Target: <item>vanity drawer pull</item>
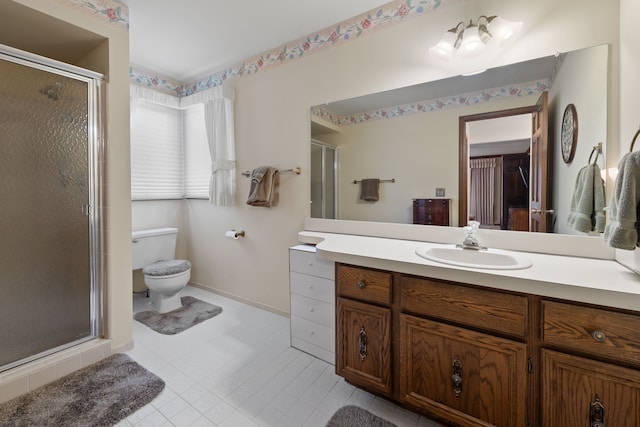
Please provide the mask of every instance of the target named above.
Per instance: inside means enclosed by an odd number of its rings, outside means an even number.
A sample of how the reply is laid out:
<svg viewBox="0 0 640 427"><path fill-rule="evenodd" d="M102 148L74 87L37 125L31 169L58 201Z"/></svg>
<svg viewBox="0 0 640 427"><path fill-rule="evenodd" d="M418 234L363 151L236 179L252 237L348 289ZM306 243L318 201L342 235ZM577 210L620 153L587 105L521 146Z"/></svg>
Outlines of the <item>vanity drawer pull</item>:
<svg viewBox="0 0 640 427"><path fill-rule="evenodd" d="M364 289L366 285L365 285L364 281L361 280L357 282L357 285L359 289Z"/></svg>
<svg viewBox="0 0 640 427"><path fill-rule="evenodd" d="M605 341L606 340L606 336L604 332L597 330L595 330L591 332L591 335L594 340L595 341L601 343Z"/></svg>

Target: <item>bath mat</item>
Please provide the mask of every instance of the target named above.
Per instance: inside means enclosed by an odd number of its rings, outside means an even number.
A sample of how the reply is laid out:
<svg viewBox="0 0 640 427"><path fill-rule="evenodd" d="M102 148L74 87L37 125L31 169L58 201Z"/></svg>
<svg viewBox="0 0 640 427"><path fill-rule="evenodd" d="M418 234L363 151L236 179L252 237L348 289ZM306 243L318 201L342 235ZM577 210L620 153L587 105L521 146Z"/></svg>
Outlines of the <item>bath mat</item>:
<svg viewBox="0 0 640 427"><path fill-rule="evenodd" d="M114 425L154 399L163 389L166 383L124 354L116 354L92 365L70 374L42 387L0 405L0 427L63 426L68 427L109 426Z"/></svg>
<svg viewBox="0 0 640 427"><path fill-rule="evenodd" d="M377 416L371 413L366 410L354 405L348 405L339 409L331 418L326 425L326 427L349 427L356 426L379 427L396 427L396 425Z"/></svg>
<svg viewBox="0 0 640 427"><path fill-rule="evenodd" d="M145 311L134 314L134 319L144 324L154 330L162 334L169 335L174 335L215 316L222 312L222 308L190 296L181 297L182 307L167 313L162 314L152 311Z"/></svg>

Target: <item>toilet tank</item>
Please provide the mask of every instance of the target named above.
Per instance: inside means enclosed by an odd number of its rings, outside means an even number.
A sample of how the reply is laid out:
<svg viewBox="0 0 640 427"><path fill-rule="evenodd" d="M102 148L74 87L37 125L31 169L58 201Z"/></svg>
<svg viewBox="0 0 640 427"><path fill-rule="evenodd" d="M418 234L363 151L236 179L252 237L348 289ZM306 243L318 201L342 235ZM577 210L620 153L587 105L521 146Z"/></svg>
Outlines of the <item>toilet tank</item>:
<svg viewBox="0 0 640 427"><path fill-rule="evenodd" d="M133 270L139 269L158 261L163 260L174 259L178 229L171 227L160 228L132 231L132 258Z"/></svg>

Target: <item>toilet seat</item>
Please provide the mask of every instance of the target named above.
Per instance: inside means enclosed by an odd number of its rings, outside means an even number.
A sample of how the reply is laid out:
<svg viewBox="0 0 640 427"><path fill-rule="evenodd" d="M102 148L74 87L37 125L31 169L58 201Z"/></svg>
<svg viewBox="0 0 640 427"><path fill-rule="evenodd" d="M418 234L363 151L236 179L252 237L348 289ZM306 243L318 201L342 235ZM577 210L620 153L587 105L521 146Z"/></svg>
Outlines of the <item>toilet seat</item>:
<svg viewBox="0 0 640 427"><path fill-rule="evenodd" d="M145 276L156 277L163 277L177 275L183 273L191 268L191 263L186 260L181 260L162 260L154 263L147 266L142 269Z"/></svg>

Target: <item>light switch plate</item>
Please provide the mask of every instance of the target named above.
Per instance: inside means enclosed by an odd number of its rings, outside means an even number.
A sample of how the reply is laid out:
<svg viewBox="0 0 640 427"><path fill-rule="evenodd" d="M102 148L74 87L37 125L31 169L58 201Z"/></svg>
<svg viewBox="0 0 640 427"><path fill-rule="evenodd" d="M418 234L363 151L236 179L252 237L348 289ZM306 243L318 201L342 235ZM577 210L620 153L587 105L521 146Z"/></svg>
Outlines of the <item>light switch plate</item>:
<svg viewBox="0 0 640 427"><path fill-rule="evenodd" d="M438 197L444 197L445 195L445 188L436 188L435 196Z"/></svg>

